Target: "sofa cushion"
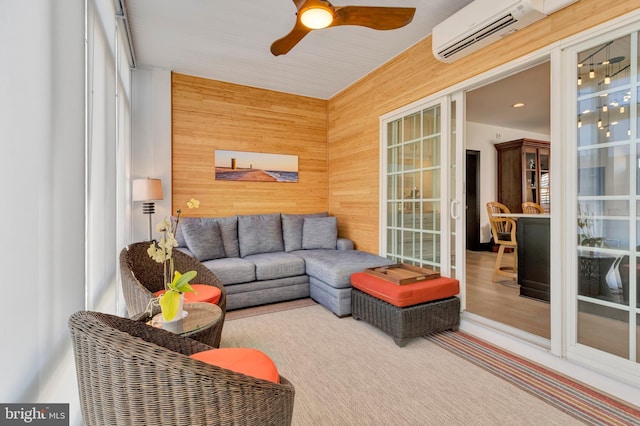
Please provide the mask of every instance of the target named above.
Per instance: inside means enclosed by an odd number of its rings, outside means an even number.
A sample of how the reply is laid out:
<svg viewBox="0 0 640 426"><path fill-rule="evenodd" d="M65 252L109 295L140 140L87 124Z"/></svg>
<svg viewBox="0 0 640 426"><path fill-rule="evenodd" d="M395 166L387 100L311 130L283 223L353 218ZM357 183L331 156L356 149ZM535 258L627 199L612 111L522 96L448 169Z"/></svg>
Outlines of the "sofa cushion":
<svg viewBox="0 0 640 426"><path fill-rule="evenodd" d="M302 249L302 240L304 219L308 217L327 217L329 213L325 212L320 213L302 214L282 214L282 228L285 251L289 252Z"/></svg>
<svg viewBox="0 0 640 426"><path fill-rule="evenodd" d="M191 358L232 371L256 378L273 382L279 383L279 374L275 363L264 353L256 349L250 348L219 348L200 352L190 355Z"/></svg>
<svg viewBox="0 0 640 426"><path fill-rule="evenodd" d="M281 218L279 213L274 214L252 215L238 216L238 234L239 240L240 256L243 257L254 254L284 251Z"/></svg>
<svg viewBox="0 0 640 426"><path fill-rule="evenodd" d="M337 241L337 221L336 217L326 217L322 218L305 218L303 225L302 248L306 250L311 249L335 249Z"/></svg>
<svg viewBox="0 0 640 426"><path fill-rule="evenodd" d="M197 259L201 261L221 258L225 257L225 253L219 225L216 221L205 221L199 220L197 221L187 221L181 224L185 240L189 249Z"/></svg>
<svg viewBox="0 0 640 426"><path fill-rule="evenodd" d="M226 257L239 257L238 230L238 222L236 216L228 216L230 217L210 218L182 217L175 236L179 247L188 247L184 236L183 227L186 224L192 222L217 222L219 226L222 239L224 245L224 249ZM175 216L171 219L175 221Z"/></svg>
<svg viewBox="0 0 640 426"><path fill-rule="evenodd" d="M243 259L253 262L256 267L256 279L262 281L301 275L305 275L305 263L303 259L295 255L283 252L276 252L272 253L264 253L247 256Z"/></svg>
<svg viewBox="0 0 640 426"><path fill-rule="evenodd" d="M179 247L186 247L187 245L186 241L184 237L184 233L182 231L182 226L178 226L178 228L174 236L176 238ZM180 223L183 224L185 220L190 220L199 219L197 218L182 218ZM171 220L172 224L174 224L177 219L177 217L172 215Z"/></svg>
<svg viewBox="0 0 640 426"><path fill-rule="evenodd" d="M237 216L232 216L215 218L219 225L225 251L226 257L240 257L238 235L238 221Z"/></svg>
<svg viewBox="0 0 640 426"><path fill-rule="evenodd" d="M251 282L256 280L255 265L251 262L241 258L221 258L202 262L204 266L205 266L213 272L224 285L236 284L241 283Z"/></svg>
<svg viewBox="0 0 640 426"><path fill-rule="evenodd" d="M317 278L333 288L347 288L351 287L350 280L351 273L360 272L367 268L393 264L394 262L388 259L362 251L354 250L333 250L319 249L317 250L302 250L294 252L295 255L302 257L305 261L307 275Z"/></svg>

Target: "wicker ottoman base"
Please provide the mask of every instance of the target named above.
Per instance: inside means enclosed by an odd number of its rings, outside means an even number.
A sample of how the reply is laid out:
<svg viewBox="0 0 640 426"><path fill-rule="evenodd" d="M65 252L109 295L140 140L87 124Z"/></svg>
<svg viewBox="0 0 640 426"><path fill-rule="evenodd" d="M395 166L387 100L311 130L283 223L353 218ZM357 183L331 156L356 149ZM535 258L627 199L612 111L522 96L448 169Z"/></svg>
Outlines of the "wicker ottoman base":
<svg viewBox="0 0 640 426"><path fill-rule="evenodd" d="M402 308L398 307L376 298L357 289L352 288L352 315L354 319L364 321L380 329L393 337L396 344L402 348L411 338L417 337L449 329L455 331L459 328L460 308L460 301L456 296L448 298Z"/></svg>

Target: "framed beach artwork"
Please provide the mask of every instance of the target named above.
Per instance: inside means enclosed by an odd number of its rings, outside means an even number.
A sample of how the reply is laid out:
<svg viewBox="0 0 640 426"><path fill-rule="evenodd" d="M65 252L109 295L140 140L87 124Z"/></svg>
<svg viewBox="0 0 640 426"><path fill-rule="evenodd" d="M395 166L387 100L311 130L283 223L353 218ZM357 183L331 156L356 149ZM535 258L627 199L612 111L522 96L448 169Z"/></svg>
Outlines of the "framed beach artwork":
<svg viewBox="0 0 640 426"><path fill-rule="evenodd" d="M215 150L215 180L240 181L283 182L298 182L298 156L294 155L289 155L236 151L221 150Z"/></svg>

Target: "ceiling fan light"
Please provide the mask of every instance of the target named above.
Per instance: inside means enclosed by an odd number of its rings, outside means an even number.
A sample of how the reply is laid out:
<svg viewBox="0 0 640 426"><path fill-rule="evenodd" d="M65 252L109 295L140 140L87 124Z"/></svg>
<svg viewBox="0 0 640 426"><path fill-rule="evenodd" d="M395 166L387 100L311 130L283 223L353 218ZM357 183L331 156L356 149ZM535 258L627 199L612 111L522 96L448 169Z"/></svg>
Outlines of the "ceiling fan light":
<svg viewBox="0 0 640 426"><path fill-rule="evenodd" d="M320 29L328 27L332 22L334 18L332 11L326 8L322 7L312 7L302 11L300 17L302 24L309 28L314 29Z"/></svg>

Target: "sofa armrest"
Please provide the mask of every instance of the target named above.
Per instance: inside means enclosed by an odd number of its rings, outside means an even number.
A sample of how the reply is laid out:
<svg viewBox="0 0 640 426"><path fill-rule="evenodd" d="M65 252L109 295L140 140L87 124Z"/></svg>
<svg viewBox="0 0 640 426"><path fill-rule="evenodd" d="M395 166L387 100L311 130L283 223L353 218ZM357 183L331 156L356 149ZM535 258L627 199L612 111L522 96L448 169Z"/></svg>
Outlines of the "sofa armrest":
<svg viewBox="0 0 640 426"><path fill-rule="evenodd" d="M338 237L336 246L337 250L353 250L355 246L352 240L346 238L342 238Z"/></svg>

